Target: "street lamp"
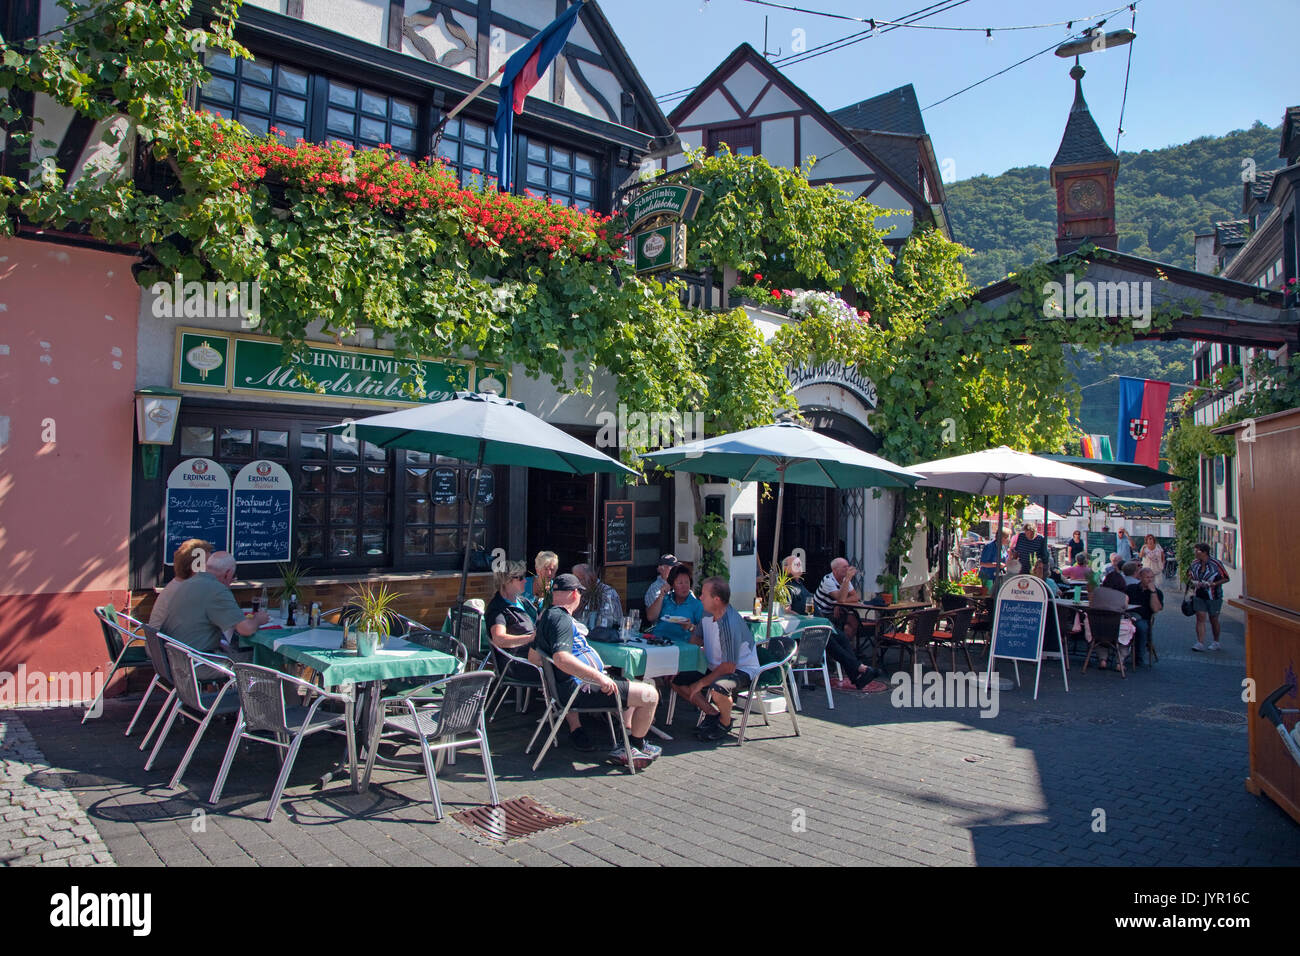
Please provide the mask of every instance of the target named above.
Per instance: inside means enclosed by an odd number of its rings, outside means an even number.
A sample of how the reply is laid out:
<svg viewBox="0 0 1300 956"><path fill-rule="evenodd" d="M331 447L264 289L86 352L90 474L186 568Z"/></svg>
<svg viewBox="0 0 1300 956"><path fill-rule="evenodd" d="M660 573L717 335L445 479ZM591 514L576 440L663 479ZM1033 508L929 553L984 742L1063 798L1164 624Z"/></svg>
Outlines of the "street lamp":
<svg viewBox="0 0 1300 956"><path fill-rule="evenodd" d="M150 480L157 479L160 456L160 446L173 444L182 396L178 391L160 387L146 387L135 391L136 426L137 440L141 446L143 478Z"/></svg>

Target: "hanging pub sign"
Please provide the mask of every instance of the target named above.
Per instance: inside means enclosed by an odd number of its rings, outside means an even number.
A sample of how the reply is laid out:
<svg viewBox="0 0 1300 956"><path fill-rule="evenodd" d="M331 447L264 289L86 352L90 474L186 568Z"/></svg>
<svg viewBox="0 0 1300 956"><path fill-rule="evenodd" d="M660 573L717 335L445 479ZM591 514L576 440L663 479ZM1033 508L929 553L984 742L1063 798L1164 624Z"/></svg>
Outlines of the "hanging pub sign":
<svg viewBox="0 0 1300 956"><path fill-rule="evenodd" d="M229 475L220 464L208 458L190 458L180 462L169 474L166 489L164 563L171 566L176 549L186 540L195 538L212 542L216 551L227 550L231 487Z"/></svg>
<svg viewBox="0 0 1300 956"><path fill-rule="evenodd" d="M458 497L458 474L456 469L447 467L442 467L433 469L432 476L432 495L435 505L447 505L454 504Z"/></svg>
<svg viewBox="0 0 1300 956"><path fill-rule="evenodd" d="M627 224L630 247L630 260L638 274L667 270L680 270L686 268L687 221L693 219L702 198L701 190L677 184L648 185L630 199L622 214Z"/></svg>
<svg viewBox="0 0 1300 956"><path fill-rule="evenodd" d="M397 358L392 352L311 342L287 358L279 338L183 327L177 329L173 386L180 389L364 404L397 405L430 404L452 398L457 391L476 390L478 382L505 379L503 391L508 395L510 378L497 366L469 361ZM406 389L422 377L425 396L416 399ZM299 382L298 371L304 371L314 380L320 391Z"/></svg>
<svg viewBox="0 0 1300 956"><path fill-rule="evenodd" d="M274 461L256 460L243 467L233 481L232 551L237 562L283 562L290 560L292 517L292 483L286 470Z"/></svg>

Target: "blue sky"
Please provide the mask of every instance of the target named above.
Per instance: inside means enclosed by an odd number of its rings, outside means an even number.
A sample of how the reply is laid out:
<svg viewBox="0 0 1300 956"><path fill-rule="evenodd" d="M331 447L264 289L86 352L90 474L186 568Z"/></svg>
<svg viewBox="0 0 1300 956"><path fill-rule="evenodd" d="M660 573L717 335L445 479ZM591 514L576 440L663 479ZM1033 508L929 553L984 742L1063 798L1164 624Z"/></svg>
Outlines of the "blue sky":
<svg viewBox="0 0 1300 956"><path fill-rule="evenodd" d="M1276 127L1286 106L1300 103L1300 85L1294 81L1295 43L1300 31L1300 4L1295 0L1251 0L1235 4L1197 0L1144 0L1138 4L1122 149L1153 149L1246 127L1259 120ZM769 20L769 48L789 56L800 35L806 49L866 28L854 23L764 7L738 0L601 0L601 5L654 95L697 85L737 44L746 41L762 51L764 16ZM780 67L791 80L830 110L911 82L923 108L979 79L1066 38L1065 26L985 35L900 28L803 63ZM956 178L999 173L1010 167L1048 164L1055 153L1073 96L1069 61L1048 53L922 114L941 164L948 160ZM1046 23L1113 10L1121 0L968 0L921 23L983 27ZM1083 56L1085 94L1102 134L1113 146L1120 113L1128 47ZM896 20L926 5L929 0L779 0L784 3L820 11ZM1129 27L1131 14L1127 9L1112 15L1103 30Z"/></svg>

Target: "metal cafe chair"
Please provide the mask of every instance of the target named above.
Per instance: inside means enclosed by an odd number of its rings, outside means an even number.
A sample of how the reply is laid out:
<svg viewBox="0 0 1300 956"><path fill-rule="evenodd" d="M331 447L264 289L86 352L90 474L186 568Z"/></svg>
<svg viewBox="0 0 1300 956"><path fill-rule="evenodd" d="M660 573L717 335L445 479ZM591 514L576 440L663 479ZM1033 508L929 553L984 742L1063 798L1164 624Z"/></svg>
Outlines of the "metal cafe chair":
<svg viewBox="0 0 1300 956"><path fill-rule="evenodd" d="M1124 615L1119 611L1096 608L1088 608L1083 610L1088 630L1092 638L1089 649L1085 657L1082 671L1086 673L1089 661L1098 649L1114 649L1118 669L1122 678L1126 678L1124 663L1125 648L1119 644L1120 625Z"/></svg>
<svg viewBox="0 0 1300 956"><path fill-rule="evenodd" d="M750 714L756 699L764 701L764 705L760 708L765 727L769 724L766 706L767 691L779 687L786 703L786 710L790 717L795 736L800 736L795 710L786 671L798 653L798 643L793 637L772 637L764 644L759 645L757 649L760 666L749 688L736 694L738 704L740 696L746 698L738 732L738 745L743 747Z"/></svg>
<svg viewBox="0 0 1300 956"><path fill-rule="evenodd" d="M467 648L470 663L476 667L486 665L492 658L485 644L484 612L468 603L451 607L448 613L448 629Z"/></svg>
<svg viewBox="0 0 1300 956"><path fill-rule="evenodd" d="M554 712L554 719L550 721L550 733L540 750L532 768L535 772L553 743L568 714L597 713L604 714L609 722L610 736L617 740L614 716L618 717L617 724L622 733L624 753L630 755L632 750L623 718L624 705L617 687L611 696L597 692L583 693L581 684L575 685L564 706L556 712L560 698L555 673L555 664L550 656L542 654L544 684L548 697L548 710L543 719L550 713ZM635 774L635 760L628 759L627 766L630 773ZM582 703L577 702L581 695Z"/></svg>
<svg viewBox="0 0 1300 956"><path fill-rule="evenodd" d="M83 715L82 724L93 714L97 712L114 674L120 669L128 670L144 667L152 667L142 623L129 615L115 610L111 605L93 608L101 626L111 666L92 702ZM127 731L128 736L134 723L134 717ZM136 712L137 716L144 703L143 699ZM150 689L155 685L151 680Z"/></svg>
<svg viewBox="0 0 1300 956"><path fill-rule="evenodd" d="M951 658L951 670L955 672L957 668L956 651L959 646L962 650L969 670L974 672L975 668L970 655L967 640L970 628L975 612L974 608L969 606L942 612L941 618L948 622L948 628L941 630L937 628L932 631L930 641L926 646L934 669L938 670L935 646L945 646L949 649Z"/></svg>
<svg viewBox="0 0 1300 956"><path fill-rule="evenodd" d="M892 648L899 648L901 661L902 651L908 654L915 666L917 648L927 648L936 624L941 613L936 607L916 611L891 624L883 622L878 635L874 665L879 667L886 652Z"/></svg>
<svg viewBox="0 0 1300 956"><path fill-rule="evenodd" d="M820 672L823 676L828 707L834 709L829 668L826 653L826 648L832 634L832 627L825 625L816 625L803 628L796 633L798 652L790 667L792 679L794 674L803 673L805 686L809 686L807 676L810 673ZM796 688L796 705L800 704L797 698Z"/></svg>
<svg viewBox="0 0 1300 956"><path fill-rule="evenodd" d="M214 716L237 713L239 706L238 696L228 696L236 677L227 665L232 662L225 660L223 664L186 646L169 640L163 643L174 681L175 697L166 722L145 765L145 771L150 770L178 715L198 725L187 749L169 783L169 789L178 789L185 770ZM221 681L219 689L214 692L202 692L201 682ZM206 672L202 675L198 674L200 666Z"/></svg>
<svg viewBox="0 0 1300 956"><path fill-rule="evenodd" d="M175 692L170 664L163 647L170 639L154 628L143 624L147 654L155 670L155 674L124 734L128 737L156 686L167 693L162 705L139 745L139 750L144 752L155 731L164 719L175 698Z"/></svg>
<svg viewBox="0 0 1300 956"><path fill-rule="evenodd" d="M362 783L363 793L369 786L380 734L391 729L418 740L436 816L440 820L444 815L436 778L445 754L460 748L477 746L480 751L493 807L499 804L485 723L485 709L494 675L481 671L474 671L431 682L410 693L380 700L380 718L372 732Z"/></svg>
<svg viewBox="0 0 1300 956"><path fill-rule="evenodd" d="M541 666L534 664L526 658L494 646L492 651L497 678L489 702L488 722L494 718L508 691L513 689L522 697L519 708L521 712L528 708L533 690L541 692L546 708L551 708ZM525 752L529 751L537 736L536 731Z"/></svg>
<svg viewBox="0 0 1300 956"><path fill-rule="evenodd" d="M355 733L347 705L351 701L347 694L330 693L313 684L271 669L235 661L233 665L239 704L239 714L209 800L210 805L216 805L219 801L241 738L271 745L280 749L281 768L274 785L265 819L270 823L274 818L304 737L324 731L346 735L352 781L357 780L357 763ZM320 706L328 701L343 704L343 711L320 712Z"/></svg>

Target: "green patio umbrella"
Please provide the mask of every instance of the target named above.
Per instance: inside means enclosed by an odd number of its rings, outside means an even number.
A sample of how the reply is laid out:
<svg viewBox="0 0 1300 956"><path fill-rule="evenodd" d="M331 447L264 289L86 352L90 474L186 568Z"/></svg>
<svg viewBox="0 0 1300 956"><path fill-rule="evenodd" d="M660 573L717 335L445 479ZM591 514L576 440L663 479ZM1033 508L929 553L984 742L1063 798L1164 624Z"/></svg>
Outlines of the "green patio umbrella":
<svg viewBox="0 0 1300 956"><path fill-rule="evenodd" d="M532 414L521 403L489 393L458 392L452 399L320 428L324 432L351 435L384 448L401 448L477 462L471 487L470 518L457 605L464 602L477 499L478 475L484 465L514 465L581 475L604 473L624 473L639 477L637 472Z"/></svg>
<svg viewBox="0 0 1300 956"><path fill-rule="evenodd" d="M769 632L773 614L772 598L774 594L779 552L784 490L786 483L839 488L879 487L886 488L910 488L921 476L881 458L792 422L780 422L697 441L649 453L641 457L668 470L717 475L742 481L759 481L778 484L777 513L769 581L768 626Z"/></svg>
<svg viewBox="0 0 1300 956"><path fill-rule="evenodd" d="M1183 477L1144 465L1130 462L1114 461L1056 454L1043 453L1038 456L1078 467L1137 485L1145 487L1167 482L1187 480Z"/></svg>

